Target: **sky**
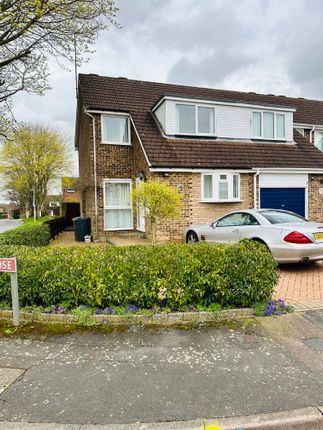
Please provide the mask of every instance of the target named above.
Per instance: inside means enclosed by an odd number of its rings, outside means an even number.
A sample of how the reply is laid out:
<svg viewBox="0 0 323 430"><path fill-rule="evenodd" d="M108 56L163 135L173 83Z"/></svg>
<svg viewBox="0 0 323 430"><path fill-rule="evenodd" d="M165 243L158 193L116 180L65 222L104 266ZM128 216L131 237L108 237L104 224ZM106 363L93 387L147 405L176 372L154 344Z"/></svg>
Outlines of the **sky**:
<svg viewBox="0 0 323 430"><path fill-rule="evenodd" d="M88 62L82 65L78 72L153 81L167 82L227 89L323 99L323 0L123 0L115 0L119 10L116 18L122 28L108 30L100 35ZM44 97L20 93L14 100L14 113L19 121L46 125L57 129L68 137L72 149L73 145L75 110L76 105L74 73L60 68L55 60L50 60L50 84L52 88ZM77 175L77 152L73 151L73 173Z"/></svg>

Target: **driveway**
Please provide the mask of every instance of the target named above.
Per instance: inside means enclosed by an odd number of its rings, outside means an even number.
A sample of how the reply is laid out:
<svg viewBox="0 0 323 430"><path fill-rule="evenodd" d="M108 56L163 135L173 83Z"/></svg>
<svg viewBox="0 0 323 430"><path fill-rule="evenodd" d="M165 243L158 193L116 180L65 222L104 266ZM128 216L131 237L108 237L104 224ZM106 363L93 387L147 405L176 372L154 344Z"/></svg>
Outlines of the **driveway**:
<svg viewBox="0 0 323 430"><path fill-rule="evenodd" d="M323 308L323 262L315 262L317 263L306 264L302 264L280 265L280 278L279 283L276 289L275 297L286 299L286 301L294 305L296 309L302 310L304 309Z"/></svg>
<svg viewBox="0 0 323 430"><path fill-rule="evenodd" d="M23 223L21 220L9 220L5 219L7 220L0 220L0 233L2 233L6 231L10 230L17 227Z"/></svg>

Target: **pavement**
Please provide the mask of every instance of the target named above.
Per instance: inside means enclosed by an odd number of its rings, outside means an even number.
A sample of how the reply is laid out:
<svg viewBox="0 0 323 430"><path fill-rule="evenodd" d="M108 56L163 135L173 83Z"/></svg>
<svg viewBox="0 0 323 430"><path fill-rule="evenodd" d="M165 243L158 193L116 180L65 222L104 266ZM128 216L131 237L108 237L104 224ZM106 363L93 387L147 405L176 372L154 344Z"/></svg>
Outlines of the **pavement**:
<svg viewBox="0 0 323 430"><path fill-rule="evenodd" d="M71 429L126 430L152 429L156 430L201 429L204 422L218 422L225 428L252 428L317 429L323 428L322 416L323 404L323 347L323 309L304 313L295 313L284 316L242 320L187 329L143 329L133 326L126 330L109 332L97 329L50 333L45 330L39 331L36 325L23 328L20 332L0 330L0 369L19 369L18 374L13 372L12 385L8 384L0 395L0 429ZM35 423L43 424L38 428Z"/></svg>
<svg viewBox="0 0 323 430"><path fill-rule="evenodd" d="M21 220L10 220L4 219L6 220L0 220L0 233L13 229L17 227L23 223Z"/></svg>

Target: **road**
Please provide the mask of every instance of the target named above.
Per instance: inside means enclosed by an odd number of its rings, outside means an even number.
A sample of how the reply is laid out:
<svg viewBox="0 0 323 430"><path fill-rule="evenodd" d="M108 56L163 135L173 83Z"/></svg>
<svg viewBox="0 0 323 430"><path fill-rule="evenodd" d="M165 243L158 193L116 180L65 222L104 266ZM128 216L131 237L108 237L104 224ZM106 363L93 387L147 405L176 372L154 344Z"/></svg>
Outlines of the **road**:
<svg viewBox="0 0 323 430"><path fill-rule="evenodd" d="M22 221L20 220L9 220L5 219L7 220L0 220L0 233L2 233L6 231L10 230L17 227L18 226L22 224Z"/></svg>
<svg viewBox="0 0 323 430"><path fill-rule="evenodd" d="M0 394L0 421L89 424L123 424L141 422L165 422L260 414L323 405L323 352L304 343L304 339L322 339L323 311L312 311L305 314L298 313L280 317L242 320L238 323L188 329L142 329L134 326L125 331L105 332L97 329L81 330L68 333L58 333L37 332L37 326L22 329L20 333L9 334L0 329L0 368L23 369L23 374L8 388Z"/></svg>

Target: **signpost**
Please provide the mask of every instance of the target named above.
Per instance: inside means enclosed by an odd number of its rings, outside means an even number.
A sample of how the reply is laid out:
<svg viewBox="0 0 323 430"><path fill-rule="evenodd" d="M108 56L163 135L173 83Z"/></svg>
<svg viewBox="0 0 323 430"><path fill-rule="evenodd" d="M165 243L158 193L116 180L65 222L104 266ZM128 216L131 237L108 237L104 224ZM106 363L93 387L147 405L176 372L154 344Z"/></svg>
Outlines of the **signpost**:
<svg viewBox="0 0 323 430"><path fill-rule="evenodd" d="M12 302L13 316L13 320L14 326L19 326L19 298L18 293L17 270L17 265L16 258L0 258L0 272L5 272L10 273L11 277L11 288Z"/></svg>

